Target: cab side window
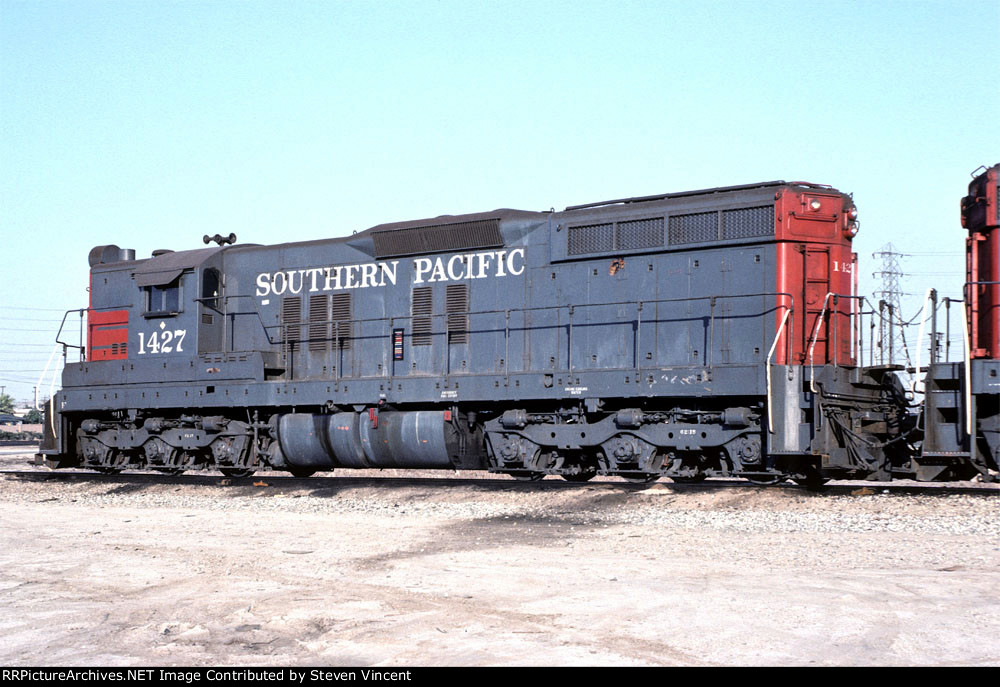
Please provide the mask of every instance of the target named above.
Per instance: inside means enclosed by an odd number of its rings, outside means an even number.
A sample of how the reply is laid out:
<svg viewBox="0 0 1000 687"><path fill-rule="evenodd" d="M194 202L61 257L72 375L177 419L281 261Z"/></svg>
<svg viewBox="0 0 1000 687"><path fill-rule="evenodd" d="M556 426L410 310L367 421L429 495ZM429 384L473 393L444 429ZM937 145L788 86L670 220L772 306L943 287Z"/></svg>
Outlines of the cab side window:
<svg viewBox="0 0 1000 687"><path fill-rule="evenodd" d="M208 307L217 310L221 310L221 283L219 271L213 268L203 271L202 284L202 291L201 295L202 303Z"/></svg>
<svg viewBox="0 0 1000 687"><path fill-rule="evenodd" d="M147 307L146 315L173 315L180 312L180 287L178 281L166 285L146 287Z"/></svg>

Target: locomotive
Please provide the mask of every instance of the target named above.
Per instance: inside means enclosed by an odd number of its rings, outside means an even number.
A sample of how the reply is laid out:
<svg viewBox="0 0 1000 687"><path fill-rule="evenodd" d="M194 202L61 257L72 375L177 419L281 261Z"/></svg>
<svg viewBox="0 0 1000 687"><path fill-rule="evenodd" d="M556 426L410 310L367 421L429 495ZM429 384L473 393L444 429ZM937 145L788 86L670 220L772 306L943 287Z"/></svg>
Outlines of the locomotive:
<svg viewBox="0 0 1000 687"><path fill-rule="evenodd" d="M684 483L722 475L770 485L790 479L813 486L830 479L956 479L995 474L1000 415L995 399L980 402L976 421L992 450L984 453L948 444L948 432L931 432L932 415L918 413L892 365L865 365L864 318L877 316L857 293L858 261L850 246L860 224L853 198L828 185L778 181L576 205L559 212L497 211L380 225L342 238L271 245L234 244L233 235L206 249L155 252L146 260L111 244L90 251L90 301L81 338L78 362L65 363L61 389L48 404L45 434L36 461L54 468L147 469L170 473L212 468L237 478L265 468L303 476L339 468L485 470L531 481L554 474L573 482L614 474L639 483L665 477ZM926 384L941 387L936 408L955 424L962 365L934 360ZM976 252L989 295L998 290L996 244L990 242L992 259ZM1000 329L981 324L976 342L984 341L983 364L1000 350ZM982 381L995 377L997 367L982 368ZM978 222L978 204L970 204L969 222ZM975 313L998 304L984 297ZM926 432L932 450L917 450Z"/></svg>
<svg viewBox="0 0 1000 687"><path fill-rule="evenodd" d="M940 361L940 348L935 342L931 347L931 361L927 368L922 425L924 429L919 455L915 459L922 479L962 479L980 475L984 481L995 481L1000 454L1000 230L1000 163L975 174L966 196L961 199L961 225L966 231L966 279L963 289L964 316L963 329L964 354L962 362ZM936 320L931 330L931 342L937 341Z"/></svg>

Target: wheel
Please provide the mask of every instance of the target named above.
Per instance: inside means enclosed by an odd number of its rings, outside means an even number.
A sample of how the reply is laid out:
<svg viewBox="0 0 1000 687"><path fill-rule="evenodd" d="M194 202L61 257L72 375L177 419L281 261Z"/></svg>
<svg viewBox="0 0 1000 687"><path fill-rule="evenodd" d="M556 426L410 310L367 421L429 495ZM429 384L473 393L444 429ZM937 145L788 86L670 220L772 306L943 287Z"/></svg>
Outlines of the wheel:
<svg viewBox="0 0 1000 687"><path fill-rule="evenodd" d="M111 465L107 465L95 466L93 469L102 474L116 474L121 473L128 463L128 457L123 453L119 451L112 451L109 455Z"/></svg>
<svg viewBox="0 0 1000 687"><path fill-rule="evenodd" d="M634 475L621 475L625 480L632 483L643 484L655 482L662 476L657 473L646 473L648 474Z"/></svg>
<svg viewBox="0 0 1000 687"><path fill-rule="evenodd" d="M780 484L786 481L787 477L783 475L774 475L776 476L746 477L744 478L754 484L760 486L772 486Z"/></svg>
<svg viewBox="0 0 1000 687"><path fill-rule="evenodd" d="M288 468L288 470L294 477L299 478L307 478L315 474L317 470L312 468L309 468L293 466Z"/></svg>
<svg viewBox="0 0 1000 687"><path fill-rule="evenodd" d="M569 482L580 483L587 482L596 476L596 472L590 471L588 472L582 472L574 474L565 474L559 475L565 480Z"/></svg>
<svg viewBox="0 0 1000 687"><path fill-rule="evenodd" d="M544 473L538 472L518 472L516 473L509 473L513 478L519 481L533 482L542 480L545 476Z"/></svg>
<svg viewBox="0 0 1000 687"><path fill-rule="evenodd" d="M227 477L237 479L245 478L249 477L255 473L256 470L236 468L220 468L220 472Z"/></svg>

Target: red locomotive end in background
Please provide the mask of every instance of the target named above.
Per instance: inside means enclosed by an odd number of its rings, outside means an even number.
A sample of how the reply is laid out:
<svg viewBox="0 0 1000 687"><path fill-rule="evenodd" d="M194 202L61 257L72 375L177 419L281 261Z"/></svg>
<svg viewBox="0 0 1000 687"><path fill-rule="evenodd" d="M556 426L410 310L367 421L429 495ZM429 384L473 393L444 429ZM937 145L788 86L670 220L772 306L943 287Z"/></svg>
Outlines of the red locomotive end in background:
<svg viewBox="0 0 1000 687"><path fill-rule="evenodd" d="M1000 164L993 166L974 178L969 187L969 194L961 200L961 225L968 231L967 246L967 281L964 295L967 301L971 358L1000 358L1000 234L997 230L1000 225L1000 204L997 199L1000 194Z"/></svg>

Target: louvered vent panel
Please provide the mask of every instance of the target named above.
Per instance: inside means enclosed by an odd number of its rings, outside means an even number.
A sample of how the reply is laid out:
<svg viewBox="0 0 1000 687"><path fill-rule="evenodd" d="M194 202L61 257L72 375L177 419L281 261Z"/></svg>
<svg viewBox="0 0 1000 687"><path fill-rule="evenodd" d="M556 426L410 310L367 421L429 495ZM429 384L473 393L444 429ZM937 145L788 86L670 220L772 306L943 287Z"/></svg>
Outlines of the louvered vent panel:
<svg viewBox="0 0 1000 687"><path fill-rule="evenodd" d="M317 295L309 297L308 332L308 351L326 351L330 349L330 338L329 295Z"/></svg>
<svg viewBox="0 0 1000 687"><path fill-rule="evenodd" d="M351 293L333 295L331 315L332 323L332 336L336 338L338 347L344 349L350 349L352 345L353 331Z"/></svg>
<svg viewBox="0 0 1000 687"><path fill-rule="evenodd" d="M769 236L774 235L774 209L773 205L752 208L727 210L722 213L723 239L733 239Z"/></svg>
<svg viewBox="0 0 1000 687"><path fill-rule="evenodd" d="M412 291L411 312L412 318L412 335L411 340L413 346L424 346L431 345L432 339L433 318L431 316L433 312L433 294L432 287L415 287Z"/></svg>
<svg viewBox="0 0 1000 687"><path fill-rule="evenodd" d="M669 241L671 245L684 244L715 241L719 239L719 212L708 212L674 216L669 217Z"/></svg>
<svg viewBox="0 0 1000 687"><path fill-rule="evenodd" d="M468 343L469 326L468 303L468 284L455 284L446 286L446 302L448 337L450 343L457 344Z"/></svg>
<svg viewBox="0 0 1000 687"><path fill-rule="evenodd" d="M654 218L642 219L618 222L616 236L616 246L618 250L641 249L664 246L664 218L660 217Z"/></svg>
<svg viewBox="0 0 1000 687"><path fill-rule="evenodd" d="M284 353L285 351L286 355L294 345L301 340L302 336L301 320L302 310L300 297L284 297L281 303L280 321Z"/></svg>
<svg viewBox="0 0 1000 687"><path fill-rule="evenodd" d="M389 229L372 233L376 258L411 255L433 252L502 247L503 243L499 218L399 229Z"/></svg>
<svg viewBox="0 0 1000 687"><path fill-rule="evenodd" d="M576 255L590 253L605 252L614 250L614 227L613 223L600 224L569 227L568 232L568 255Z"/></svg>

